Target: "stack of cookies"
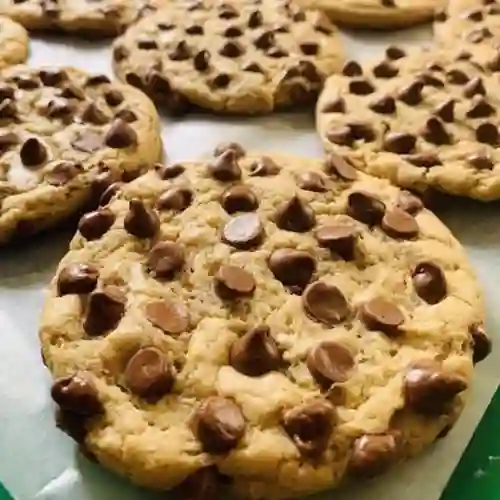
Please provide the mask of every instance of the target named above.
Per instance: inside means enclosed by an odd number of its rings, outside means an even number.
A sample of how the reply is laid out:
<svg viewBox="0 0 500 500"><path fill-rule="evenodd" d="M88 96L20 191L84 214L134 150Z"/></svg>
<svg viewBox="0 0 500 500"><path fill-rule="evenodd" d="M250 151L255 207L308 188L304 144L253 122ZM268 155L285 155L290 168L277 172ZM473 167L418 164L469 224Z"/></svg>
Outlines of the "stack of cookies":
<svg viewBox="0 0 500 500"><path fill-rule="evenodd" d="M359 478L372 478L449 433L464 406L476 363L487 357L492 345L484 329L485 313L481 288L462 246L426 205L430 194L442 193L488 201L500 198L500 100L496 94L500 69L500 5L491 0L425 0L301 0L300 5L288 0L155 0L0 0L0 55L0 245L27 238L77 215L77 231L51 282L39 324L43 361L54 377L51 395L57 407L56 424L77 442L84 455L150 489L172 490L185 500L216 500L230 494L256 500L301 497ZM324 158L312 159L249 151L238 143L219 144L209 158L170 164L163 159L159 110L174 116L202 110L217 114L258 115L295 107L316 110L317 130L325 150ZM92 37L118 36L109 47L116 80L71 67L41 68L15 64L27 60L28 38L25 29L66 31ZM382 58L366 64L346 59L336 22L372 28L393 28L419 23L435 17L435 39L432 48L387 47Z"/></svg>

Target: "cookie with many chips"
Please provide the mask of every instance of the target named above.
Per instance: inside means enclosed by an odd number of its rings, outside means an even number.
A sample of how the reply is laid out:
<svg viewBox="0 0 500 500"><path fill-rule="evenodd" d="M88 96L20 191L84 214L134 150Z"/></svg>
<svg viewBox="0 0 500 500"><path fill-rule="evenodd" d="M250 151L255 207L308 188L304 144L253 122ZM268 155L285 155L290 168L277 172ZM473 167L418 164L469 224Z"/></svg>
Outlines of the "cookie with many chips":
<svg viewBox="0 0 500 500"><path fill-rule="evenodd" d="M6 17L0 16L0 69L16 64L22 63L27 60L29 49L29 38L25 29L19 24Z"/></svg>
<svg viewBox="0 0 500 500"><path fill-rule="evenodd" d="M256 1L219 2L214 0L195 2L176 2L135 24L121 37L115 41L113 53L114 70L121 79L140 88L168 110L175 113L185 112L191 105L222 113L257 114L270 112L275 109L314 103L325 77L341 68L344 59L339 33L326 17L316 11L303 11L292 3L272 0Z"/></svg>
<svg viewBox="0 0 500 500"><path fill-rule="evenodd" d="M336 155L323 160L246 154L240 145L221 146L212 160L159 167L125 186L96 211L85 215L51 285L42 316L40 334L45 362L55 378L52 395L59 408L59 425L102 464L149 488L179 490L181 498L224 498L225 486L253 499L299 496L337 486L344 477L370 477L422 449L448 429L459 415L475 362L487 356L491 344L482 329L483 309L480 289L462 248L447 229L414 195L357 171Z"/></svg>
<svg viewBox="0 0 500 500"><path fill-rule="evenodd" d="M363 28L376 29L388 29L412 26L432 19L436 10L443 6L444 0L317 0L299 0L302 7L323 10L335 22Z"/></svg>
<svg viewBox="0 0 500 500"><path fill-rule="evenodd" d="M418 50L408 53L397 47L389 47L383 59L363 66L353 61L346 64L341 75L329 77L317 106L317 128L326 149L346 155L354 165L374 175L387 178L401 186L422 191L432 187L450 194L470 197L486 201L500 198L500 148L498 82L500 54L494 47L482 46L475 51L466 45L462 50L441 49Z"/></svg>
<svg viewBox="0 0 500 500"><path fill-rule="evenodd" d="M135 88L112 81L104 75L94 75L72 68L31 68L24 66L16 66L2 71L0 81L0 245L13 239L29 236L55 224L78 211L92 198L96 199L112 182L129 180L161 159L162 154L158 115L151 101Z"/></svg>

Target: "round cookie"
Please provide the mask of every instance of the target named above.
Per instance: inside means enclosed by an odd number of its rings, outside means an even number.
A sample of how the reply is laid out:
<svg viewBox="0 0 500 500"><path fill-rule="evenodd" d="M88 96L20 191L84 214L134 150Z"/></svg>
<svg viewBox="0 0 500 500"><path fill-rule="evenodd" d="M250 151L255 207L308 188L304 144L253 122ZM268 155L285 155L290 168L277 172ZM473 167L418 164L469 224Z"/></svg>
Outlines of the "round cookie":
<svg viewBox="0 0 500 500"><path fill-rule="evenodd" d="M175 113L184 112L192 105L222 113L257 114L270 112L275 109L314 103L326 76L340 69L343 63L343 51L338 30L318 11L303 11L290 2L251 0L221 3L214 0L196 2L176 2L130 27L124 35L115 41L113 55L115 72L123 80L140 88L168 110Z"/></svg>
<svg viewBox="0 0 500 500"><path fill-rule="evenodd" d="M3 70L0 80L0 244L41 231L72 215L97 196L114 181L129 180L161 159L162 153L158 115L151 101L138 90L120 83L113 83L104 75L92 75L73 68L32 68L25 66L17 66Z"/></svg>
<svg viewBox="0 0 500 500"><path fill-rule="evenodd" d="M31 30L51 30L90 34L94 36L112 36L123 32L125 28L143 15L148 13L166 0L14 0L0 0L0 13L9 17Z"/></svg>
<svg viewBox="0 0 500 500"><path fill-rule="evenodd" d="M358 27L372 29L388 29L405 27L425 22L432 19L437 8L443 7L444 0L326 0L298 0L302 7L322 10L335 22Z"/></svg>
<svg viewBox="0 0 500 500"><path fill-rule="evenodd" d="M208 161L159 167L123 187L107 204L81 218L78 231L52 282L42 314L40 335L45 362L55 378L51 396L59 407L58 424L103 465L141 485L157 489L179 488L182 498L227 498L216 490L224 484L247 498L260 499L299 496L337 486L344 477L370 477L424 448L449 429L460 413L474 363L487 355L491 346L481 326L484 314L480 289L462 248L447 229L414 195L357 171L336 155L324 160L246 154L240 145L230 144L217 149L217 156Z"/></svg>
<svg viewBox="0 0 500 500"><path fill-rule="evenodd" d="M399 47L388 47L384 59L363 66L353 61L348 62L341 75L329 77L317 105L317 127L326 150L345 154L354 165L374 175L391 179L395 184L421 191L431 187L450 194L470 197L486 201L500 198L500 140L498 111L500 104L497 91L500 66L500 53L492 47L481 46L481 50L419 50L407 54Z"/></svg>
<svg viewBox="0 0 500 500"><path fill-rule="evenodd" d="M0 69L16 64L22 63L28 58L29 46L29 38L27 32L22 26L8 18L0 16Z"/></svg>
<svg viewBox="0 0 500 500"><path fill-rule="evenodd" d="M473 50L477 51L477 45L489 44L494 45L500 36L500 4L490 0L451 0L446 7L437 12L435 16L434 29L434 37L437 42L445 46L455 47L458 44L469 44L473 46Z"/></svg>

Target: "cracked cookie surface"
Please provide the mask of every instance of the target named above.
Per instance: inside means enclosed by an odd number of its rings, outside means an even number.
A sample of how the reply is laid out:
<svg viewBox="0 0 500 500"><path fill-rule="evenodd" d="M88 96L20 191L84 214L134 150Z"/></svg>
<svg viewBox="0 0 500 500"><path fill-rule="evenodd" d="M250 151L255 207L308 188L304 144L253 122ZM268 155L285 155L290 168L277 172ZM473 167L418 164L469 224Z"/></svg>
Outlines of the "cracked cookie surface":
<svg viewBox="0 0 500 500"><path fill-rule="evenodd" d="M500 141L498 112L500 105L496 91L500 66L500 52L492 47L482 46L477 50L419 50L408 53L397 47L388 47L384 59L364 65L351 61L346 64L341 75L329 77L317 105L317 128L326 150L344 154L357 166L374 175L388 178L397 185L422 191L430 187L455 195L460 195L486 201L500 198Z"/></svg>
<svg viewBox="0 0 500 500"><path fill-rule="evenodd" d="M123 80L142 89L158 103L174 114L185 112L192 105L222 113L254 114L267 113L275 109L299 105L313 105L326 76L340 69L344 58L338 31L323 14L316 11L303 11L292 3L268 0L258 1L219 2L206 0L202 2L179 2L164 8L134 25L121 37L115 41L113 55L115 73Z"/></svg>
<svg viewBox="0 0 500 500"><path fill-rule="evenodd" d="M19 24L6 17L0 16L0 69L16 64L22 63L27 60L29 49L29 38L25 29Z"/></svg>
<svg viewBox="0 0 500 500"><path fill-rule="evenodd" d="M436 9L441 8L444 4L443 0L421 0L417 1L411 0L300 0L300 4L306 8L312 8L324 11L334 22L372 29L389 29L414 25L431 20L435 13Z"/></svg>
<svg viewBox="0 0 500 500"><path fill-rule="evenodd" d="M217 499L226 486L246 498L265 499L299 496L337 486L344 477L370 477L424 448L451 427L460 412L475 361L485 358L491 346L481 326L484 313L480 289L460 244L418 198L381 180L356 171L336 155L320 160L247 154L239 144L221 146L211 160L158 167L104 198L100 209L85 215L51 285L41 319L40 334L44 360L56 380L51 395L59 407L59 425L102 464L144 486L157 489L178 489L182 498Z"/></svg>
<svg viewBox="0 0 500 500"><path fill-rule="evenodd" d="M72 68L30 68L26 66L17 66L3 70L0 80L0 245L13 239L29 236L57 223L78 211L92 197L97 197L112 181L129 180L140 171L151 167L163 157L159 132L159 118L151 101L136 89L110 80L104 75L94 75Z"/></svg>

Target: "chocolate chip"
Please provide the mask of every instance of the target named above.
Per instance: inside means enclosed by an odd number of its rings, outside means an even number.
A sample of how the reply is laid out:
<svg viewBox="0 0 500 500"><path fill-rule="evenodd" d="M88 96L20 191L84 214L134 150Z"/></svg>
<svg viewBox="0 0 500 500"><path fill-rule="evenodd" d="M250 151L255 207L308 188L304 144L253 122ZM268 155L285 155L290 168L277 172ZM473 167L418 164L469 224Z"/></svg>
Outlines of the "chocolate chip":
<svg viewBox="0 0 500 500"><path fill-rule="evenodd" d="M484 360L491 352L492 348L492 344L491 340L486 333L484 329L483 325L478 324L472 325L469 329L472 341L473 357L473 361L475 364L480 362Z"/></svg>
<svg viewBox="0 0 500 500"><path fill-rule="evenodd" d="M83 327L86 333L91 336L100 336L116 328L125 313L126 296L117 286L109 286L101 290L95 290L89 295L85 320L84 319Z"/></svg>
<svg viewBox="0 0 500 500"><path fill-rule="evenodd" d="M171 280L175 273L181 270L185 263L184 250L178 243L168 242L161 242L154 245L149 254L147 260L147 267L155 278Z"/></svg>
<svg viewBox="0 0 500 500"><path fill-rule="evenodd" d="M302 189L309 191L316 192L327 192L326 182L322 175L312 171L310 172L306 172L300 175L298 179L298 186Z"/></svg>
<svg viewBox="0 0 500 500"><path fill-rule="evenodd" d="M406 56L406 52L401 48L397 46L388 46L385 52L387 58L391 60L398 60Z"/></svg>
<svg viewBox="0 0 500 500"><path fill-rule="evenodd" d="M408 155L404 157L407 162L417 167L430 168L437 165L443 164L436 154L431 152L427 152L425 153L419 153Z"/></svg>
<svg viewBox="0 0 500 500"><path fill-rule="evenodd" d="M177 178L185 172L185 167L181 164L176 164L168 165L164 166L158 163L155 167L156 172L157 172L161 179L166 180Z"/></svg>
<svg viewBox="0 0 500 500"><path fill-rule="evenodd" d="M89 416L79 414L69 411L57 409L55 415L56 427L73 439L74 441L82 446L85 442L86 438L88 434L87 425L89 418Z"/></svg>
<svg viewBox="0 0 500 500"><path fill-rule="evenodd" d="M209 68L210 54L207 50L202 50L196 54L193 60L193 64L195 69L198 71L205 71Z"/></svg>
<svg viewBox="0 0 500 500"><path fill-rule="evenodd" d="M274 46L275 42L275 36L273 32L271 31L264 31L261 35L254 40L254 44L256 48L263 50L267 50Z"/></svg>
<svg viewBox="0 0 500 500"><path fill-rule="evenodd" d="M448 17L447 13L443 10L436 10L434 14L434 21L437 22L445 22L448 18Z"/></svg>
<svg viewBox="0 0 500 500"><path fill-rule="evenodd" d="M264 71L262 67L258 64L254 62L243 66L243 70L246 71L256 73L260 73L264 74Z"/></svg>
<svg viewBox="0 0 500 500"><path fill-rule="evenodd" d="M422 81L416 80L400 91L398 95L398 99L410 106L416 105L422 102L422 92L424 85Z"/></svg>
<svg viewBox="0 0 500 500"><path fill-rule="evenodd" d="M107 188L106 189L102 194L99 201L99 205L102 206L107 205L111 200L120 190L124 183L120 182L114 182Z"/></svg>
<svg viewBox="0 0 500 500"><path fill-rule="evenodd" d="M467 156L467 162L475 168L482 170L489 170L493 169L494 165L495 165L493 161L490 156L486 153L475 153Z"/></svg>
<svg viewBox="0 0 500 500"><path fill-rule="evenodd" d="M111 82L110 78L106 75L102 74L96 74L98 75L93 75L88 77L86 80L85 85L87 86L94 87L99 86L105 84L110 84Z"/></svg>
<svg viewBox="0 0 500 500"><path fill-rule="evenodd" d="M375 87L366 79L358 78L359 79L354 79L349 82L349 92L353 94L363 96L371 94L375 91Z"/></svg>
<svg viewBox="0 0 500 500"><path fill-rule="evenodd" d="M166 190L158 199L155 205L156 208L161 211L168 210L173 210L179 212L183 211L191 205L193 198L193 193L190 189L182 187L173 187Z"/></svg>
<svg viewBox="0 0 500 500"><path fill-rule="evenodd" d="M361 140L367 142L371 142L375 140L375 133L371 125L367 123L356 122L352 122L348 124L348 125L352 139L355 140Z"/></svg>
<svg viewBox="0 0 500 500"><path fill-rule="evenodd" d="M345 103L345 99L340 97L339 98L332 100L334 101L329 101L324 104L321 110L322 113L345 113L346 109Z"/></svg>
<svg viewBox="0 0 500 500"><path fill-rule="evenodd" d="M317 43L313 42L306 42L308 43L303 43L299 44L300 49L304 55L313 56L313 55L317 55L319 51L319 46Z"/></svg>
<svg viewBox="0 0 500 500"><path fill-rule="evenodd" d="M466 51L460 51L456 57L456 60L459 61L468 61L472 58L472 54L470 52ZM440 71L444 71L445 70L441 67Z"/></svg>
<svg viewBox="0 0 500 500"><path fill-rule="evenodd" d="M175 498L190 500L218 500L222 494L220 488L222 483L221 478L215 466L209 466L199 469L184 480L181 484L174 488L173 492Z"/></svg>
<svg viewBox="0 0 500 500"><path fill-rule="evenodd" d="M110 118L107 113L105 113L96 103L92 102L83 110L82 116L82 120L86 122L98 125L102 125L109 122Z"/></svg>
<svg viewBox="0 0 500 500"><path fill-rule="evenodd" d="M225 43L221 49L220 48L219 54L225 57L232 58L237 58L244 54L244 50L242 46L237 42L234 42L230 41Z"/></svg>
<svg viewBox="0 0 500 500"><path fill-rule="evenodd" d="M422 133L423 138L428 142L437 145L444 145L451 144L453 139L451 134L447 131L444 124L439 118L435 117L430 117L427 121L423 130Z"/></svg>
<svg viewBox="0 0 500 500"><path fill-rule="evenodd" d="M51 118L59 118L64 120L71 119L73 114L75 110L75 106L71 103L69 103L66 99L56 98L49 101L45 110L46 115Z"/></svg>
<svg viewBox="0 0 500 500"><path fill-rule="evenodd" d="M226 211L230 214L238 212L250 212L256 210L258 206L258 201L256 196L252 190L248 186L242 185L234 185L224 191L221 197L221 204Z"/></svg>
<svg viewBox="0 0 500 500"><path fill-rule="evenodd" d="M400 71L398 69L387 62L386 61L382 61L373 68L373 73L375 77L388 79L396 77Z"/></svg>
<svg viewBox="0 0 500 500"><path fill-rule="evenodd" d="M84 171L82 165L78 163L63 160L51 164L51 166L44 171L43 180L50 185L58 187L63 186L67 184L81 173Z"/></svg>
<svg viewBox="0 0 500 500"><path fill-rule="evenodd" d="M497 72L500 71L500 53L498 53L487 63L486 68L493 72Z"/></svg>
<svg viewBox="0 0 500 500"><path fill-rule="evenodd" d="M12 147L20 143L20 139L19 135L13 132L3 132L5 133L0 133L0 154L4 153L5 152Z"/></svg>
<svg viewBox="0 0 500 500"><path fill-rule="evenodd" d="M297 287L302 290L310 281L316 269L316 262L313 256L309 252L299 250L282 248L274 251L270 256L268 261L268 265L275 278L281 282L285 286Z"/></svg>
<svg viewBox="0 0 500 500"><path fill-rule="evenodd" d="M360 308L360 318L368 330L381 331L390 337L394 337L401 334L400 327L404 321L404 316L398 307L394 304L382 298L378 297L363 304Z"/></svg>
<svg viewBox="0 0 500 500"><path fill-rule="evenodd" d="M266 55L269 57L276 58L282 58L288 56L288 52L285 50L278 47L273 47L266 51Z"/></svg>
<svg viewBox="0 0 500 500"><path fill-rule="evenodd" d="M337 287L329 285L320 281L316 281L307 286L302 296L302 301L303 307L308 316L313 320L324 324L331 327L345 320L349 315L351 311L348 303L345 297Z"/></svg>
<svg viewBox="0 0 500 500"><path fill-rule="evenodd" d="M224 19L230 19L238 17L239 15L235 8L232 6L228 4L223 4L220 9L219 16L219 18Z"/></svg>
<svg viewBox="0 0 500 500"><path fill-rule="evenodd" d="M346 125L342 125L329 129L327 133L327 139L331 142L338 145L344 145L351 146L354 140L351 132L351 128Z"/></svg>
<svg viewBox="0 0 500 500"><path fill-rule="evenodd" d="M425 86L429 86L440 89L445 87L445 85L443 81L436 77L430 74L426 73L419 74L419 78Z"/></svg>
<svg viewBox="0 0 500 500"><path fill-rule="evenodd" d="M435 108L434 113L436 115L444 121L450 123L454 122L454 112L456 101L451 98L439 105Z"/></svg>
<svg viewBox="0 0 500 500"><path fill-rule="evenodd" d="M233 142L222 142L214 149L213 154L214 157L218 157L224 153L229 150L233 151L235 159L243 158L246 154L245 150L239 143Z"/></svg>
<svg viewBox="0 0 500 500"><path fill-rule="evenodd" d="M92 292L96 286L99 275L99 271L94 265L85 263L72 263L64 267L60 272L58 276L57 283L58 295L61 296L69 294L87 294Z"/></svg>
<svg viewBox="0 0 500 500"><path fill-rule="evenodd" d="M396 7L396 5L395 0L380 0L382 5L382 6L387 7Z"/></svg>
<svg viewBox="0 0 500 500"><path fill-rule="evenodd" d="M363 72L361 65L355 61L348 61L344 66L342 70L342 74L346 76L352 77L356 76L360 76L364 73Z"/></svg>
<svg viewBox="0 0 500 500"><path fill-rule="evenodd" d="M392 114L396 112L396 102L394 98L390 96L384 96L369 104L369 108L373 111L380 114Z"/></svg>
<svg viewBox="0 0 500 500"><path fill-rule="evenodd" d="M191 56L191 51L187 43L183 40L178 43L175 47L168 55L169 59L173 61L183 61L189 59Z"/></svg>
<svg viewBox="0 0 500 500"><path fill-rule="evenodd" d="M65 71L57 69L52 70L47 68L46 70L40 70L38 74L40 79L45 86L49 86L54 87L58 85L67 79L67 75Z"/></svg>
<svg viewBox="0 0 500 500"><path fill-rule="evenodd" d="M17 106L15 102L13 100L9 99L4 99L0 104L0 118L5 119L13 119L17 117Z"/></svg>
<svg viewBox="0 0 500 500"><path fill-rule="evenodd" d="M344 158L337 154L332 153L327 156L325 163L325 167L328 174L332 175L332 174L346 181L353 181L357 179L357 173L356 169L349 164Z"/></svg>
<svg viewBox="0 0 500 500"><path fill-rule="evenodd" d="M369 478L376 476L384 472L397 461L399 453L397 438L392 434L373 434L369 435L363 435L355 440L349 466L349 470L351 474L358 477Z"/></svg>
<svg viewBox="0 0 500 500"><path fill-rule="evenodd" d="M385 213L385 204L377 197L369 193L361 191L357 191L349 194L347 211L350 216L359 221L369 225L375 225L380 223Z"/></svg>
<svg viewBox="0 0 500 500"><path fill-rule="evenodd" d="M154 347L147 347L140 349L132 356L128 362L124 372L125 381L127 386L131 392L151 402L155 402L171 391L174 383L174 372L168 360L162 351Z"/></svg>
<svg viewBox="0 0 500 500"><path fill-rule="evenodd" d="M276 343L270 334L269 326L261 325L249 331L233 343L230 350L230 364L234 369L243 374L252 377L259 377L271 371L278 369L281 363L281 356Z"/></svg>
<svg viewBox="0 0 500 500"><path fill-rule="evenodd" d="M415 268L412 274L413 285L418 296L430 304L436 304L445 298L447 294L447 285L444 273L439 266L431 262L420 262Z"/></svg>
<svg viewBox="0 0 500 500"><path fill-rule="evenodd" d="M201 403L196 412L194 420L194 433L201 443L204 451L213 454L223 454L228 452L237 446L242 437L244 436L246 424L242 413L239 407L229 399L218 396L211 396Z"/></svg>
<svg viewBox="0 0 500 500"><path fill-rule="evenodd" d="M264 19L263 21L263 16L261 12L257 10L258 11L253 11L250 15L248 19L248 27L252 29L257 28L263 25Z"/></svg>
<svg viewBox="0 0 500 500"><path fill-rule="evenodd" d="M147 208L141 200L137 199L132 199L129 204L129 209L124 219L124 229L131 235L142 239L151 238L156 235L159 229L160 223L157 213L153 210Z"/></svg>
<svg viewBox="0 0 500 500"><path fill-rule="evenodd" d="M464 13L464 17L469 20L475 22L479 22L483 20L483 13L481 10L477 9L478 10L474 10Z"/></svg>
<svg viewBox="0 0 500 500"><path fill-rule="evenodd" d="M401 209L397 208L394 208L386 212L382 220L381 226L384 232L393 238L410 239L415 238L419 232L419 228L417 222L413 216Z"/></svg>
<svg viewBox="0 0 500 500"><path fill-rule="evenodd" d="M283 427L301 453L306 456L316 457L322 454L326 450L332 433L335 420L335 412L333 407L329 402L318 399L304 403L299 406L284 412L283 417Z"/></svg>
<svg viewBox="0 0 500 500"><path fill-rule="evenodd" d="M145 314L148 320L155 326L159 328L166 334L176 336L187 331L189 324L189 314L187 308L181 303L164 300L149 303L145 309Z"/></svg>
<svg viewBox="0 0 500 500"><path fill-rule="evenodd" d="M313 209L296 195L280 206L277 210L275 216L276 225L281 229L289 231L302 233L311 229L315 223L315 215Z"/></svg>
<svg viewBox="0 0 500 500"><path fill-rule="evenodd" d="M477 141L483 143L488 144L494 146L498 144L499 140L499 134L497 126L491 123L487 122L482 124L477 127L475 133Z"/></svg>
<svg viewBox="0 0 500 500"><path fill-rule="evenodd" d="M456 69L451 69L453 70L449 70L446 74L447 81L452 84L463 85L467 84L469 82L469 78L463 71Z"/></svg>
<svg viewBox="0 0 500 500"><path fill-rule="evenodd" d="M42 142L35 137L31 137L24 142L20 150L20 157L23 164L28 167L34 167L42 165L43 163L47 161L48 155L47 149Z"/></svg>
<svg viewBox="0 0 500 500"><path fill-rule="evenodd" d="M327 390L334 384L345 382L349 378L355 363L352 353L344 346L336 342L330 341L322 341L313 347L308 353L306 362L308 369L315 380L319 384L322 389Z"/></svg>
<svg viewBox="0 0 500 500"><path fill-rule="evenodd" d="M113 50L113 60L116 62L120 62L124 60L129 57L130 53L130 51L125 47L121 45L116 45Z"/></svg>
<svg viewBox="0 0 500 500"><path fill-rule="evenodd" d="M112 211L106 208L100 208L99 210L85 214L80 220L78 225L78 229L83 237L88 240L95 240L101 237L110 229L114 222L116 217Z"/></svg>
<svg viewBox="0 0 500 500"><path fill-rule="evenodd" d="M481 77L475 77L467 83L467 84L464 88L464 97L470 98L476 95L486 95L486 90L483 81Z"/></svg>
<svg viewBox="0 0 500 500"><path fill-rule="evenodd" d="M496 112L495 108L488 103L484 98L474 99L470 108L466 113L467 118L481 118L490 116Z"/></svg>
<svg viewBox="0 0 500 500"><path fill-rule="evenodd" d="M207 165L209 174L218 181L225 182L233 181L241 179L241 169L237 161L238 157L234 150L228 149L221 154L214 160Z"/></svg>
<svg viewBox="0 0 500 500"><path fill-rule="evenodd" d="M411 153L414 149L416 145L416 138L413 134L398 132L390 132L385 136L383 146L386 151L398 154L402 154Z"/></svg>
<svg viewBox="0 0 500 500"><path fill-rule="evenodd" d="M465 390L468 385L466 379L458 374L442 371L437 362L428 362L421 365L417 365L410 368L406 374L404 382L404 390L405 402L410 408L418 413L429 415L438 415L446 412L456 395Z"/></svg>
<svg viewBox="0 0 500 500"><path fill-rule="evenodd" d="M103 406L99 399L99 395L89 375L84 372L81 372L74 375L57 379L54 383L51 389L51 396L54 401L61 409L79 415L89 417L97 415L103 412Z"/></svg>
<svg viewBox="0 0 500 500"><path fill-rule="evenodd" d="M222 265L217 272L215 276L215 289L217 294L220 298L229 300L246 296L253 295L256 285L255 281L252 275L243 269L235 266L227 265Z"/></svg>
<svg viewBox="0 0 500 500"><path fill-rule="evenodd" d="M248 175L252 177L261 177L272 176L277 175L280 171L280 167L269 157L264 156L253 162L250 166Z"/></svg>
<svg viewBox="0 0 500 500"><path fill-rule="evenodd" d="M225 37L230 38L237 38L243 35L243 32L239 27L235 26L229 26L223 33Z"/></svg>
<svg viewBox="0 0 500 500"><path fill-rule="evenodd" d="M92 153L97 151L103 147L103 139L101 135L91 130L83 130L71 143L74 149L87 153Z"/></svg>
<svg viewBox="0 0 500 500"><path fill-rule="evenodd" d="M107 146L114 149L122 149L137 145L138 140L136 131L124 120L120 118L114 120L105 136L104 141Z"/></svg>
<svg viewBox="0 0 500 500"><path fill-rule="evenodd" d="M224 242L240 250L249 250L259 245L262 241L264 237L264 229L257 214L251 213L246 213L232 218L225 226L222 233L222 238Z"/></svg>
<svg viewBox="0 0 500 500"><path fill-rule="evenodd" d="M401 190L398 195L397 204L399 208L412 215L416 215L425 207L421 199L410 192L405 190Z"/></svg>
<svg viewBox="0 0 500 500"><path fill-rule="evenodd" d="M355 259L355 249L357 237L357 231L352 227L347 225L328 223L321 226L315 231L315 236L320 246L327 248L334 252L346 261L351 261Z"/></svg>
<svg viewBox="0 0 500 500"><path fill-rule="evenodd" d="M466 37L466 41L473 43L479 43L485 40L493 37L493 33L486 27L482 27L482 28L475 30L471 31Z"/></svg>

